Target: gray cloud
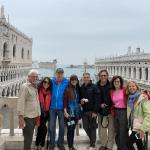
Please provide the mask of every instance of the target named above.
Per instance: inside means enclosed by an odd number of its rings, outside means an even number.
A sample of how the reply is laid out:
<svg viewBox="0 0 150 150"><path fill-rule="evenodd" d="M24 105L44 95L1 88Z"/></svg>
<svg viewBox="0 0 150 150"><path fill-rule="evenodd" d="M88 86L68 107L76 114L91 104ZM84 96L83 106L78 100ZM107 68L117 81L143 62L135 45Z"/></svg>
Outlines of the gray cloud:
<svg viewBox="0 0 150 150"><path fill-rule="evenodd" d="M149 31L150 22L149 18L150 14L150 1L146 0L128 0L124 1L116 0L42 0L16 0L10 1L0 0L0 4L4 4L6 12L10 14L10 22L17 27L22 31L33 37L34 42L33 45L33 58L43 60L51 60L57 58L59 62L65 64L69 64L73 63L78 64L83 62L86 57L89 63L94 63L95 57L100 56L100 57L105 56L115 55L116 53L121 54L125 53L128 46L130 45L136 48L138 45L150 52L150 47L149 43L150 35L150 29Z"/></svg>

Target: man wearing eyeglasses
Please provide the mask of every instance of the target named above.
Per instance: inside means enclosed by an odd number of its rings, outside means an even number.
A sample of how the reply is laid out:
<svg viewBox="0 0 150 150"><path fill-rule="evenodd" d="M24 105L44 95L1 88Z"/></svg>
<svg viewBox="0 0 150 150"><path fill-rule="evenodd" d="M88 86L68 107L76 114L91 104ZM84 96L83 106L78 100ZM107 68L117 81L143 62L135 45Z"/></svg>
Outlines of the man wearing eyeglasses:
<svg viewBox="0 0 150 150"><path fill-rule="evenodd" d="M27 82L22 85L19 95L18 103L17 104L17 109L19 121L19 127L23 129L24 143L24 150L31 150L31 147L34 130L36 123L36 118L41 115L40 106L38 96L37 83L38 85L38 72L35 70L31 70L28 74Z"/></svg>
<svg viewBox="0 0 150 150"><path fill-rule="evenodd" d="M97 115L94 110L95 101L94 98L94 85L91 80L90 75L89 73L84 73L83 76L83 85L81 86L80 93L80 102L83 108L84 113L82 114L84 114L82 118L83 123L83 127L88 136L90 140L90 144L87 149L90 150L95 150L96 134L96 130L97 126L96 119Z"/></svg>
<svg viewBox="0 0 150 150"><path fill-rule="evenodd" d="M107 70L101 70L98 75L99 77L99 81L96 83L95 88L95 99L96 103L95 104L95 108L99 114L99 128L100 142L100 146L99 150L112 150L114 142L114 121L111 113L111 109L112 103L110 95L110 83L108 79L108 74Z"/></svg>

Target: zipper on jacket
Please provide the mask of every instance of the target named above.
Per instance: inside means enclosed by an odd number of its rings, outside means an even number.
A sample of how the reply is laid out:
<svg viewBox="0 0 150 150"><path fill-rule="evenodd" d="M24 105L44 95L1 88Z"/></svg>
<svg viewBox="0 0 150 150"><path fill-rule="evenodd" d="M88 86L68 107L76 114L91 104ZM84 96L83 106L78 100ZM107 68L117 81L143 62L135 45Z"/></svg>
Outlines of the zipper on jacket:
<svg viewBox="0 0 150 150"><path fill-rule="evenodd" d="M57 101L58 93L60 85L60 83L57 88L56 101L56 110L57 108L57 104L58 106Z"/></svg>

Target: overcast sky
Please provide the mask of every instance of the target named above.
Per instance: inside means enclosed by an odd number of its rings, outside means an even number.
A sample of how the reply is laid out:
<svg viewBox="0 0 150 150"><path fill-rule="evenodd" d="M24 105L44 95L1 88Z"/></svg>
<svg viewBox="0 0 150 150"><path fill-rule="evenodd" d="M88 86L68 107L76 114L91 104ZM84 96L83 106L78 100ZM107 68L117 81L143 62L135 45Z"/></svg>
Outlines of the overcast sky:
<svg viewBox="0 0 150 150"><path fill-rule="evenodd" d="M29 36L33 38L33 60L42 60L51 61L57 57L59 64L81 64L86 59L89 64L94 63L95 57L114 56L118 54L126 54L128 46L132 46L133 51L138 45L147 52L150 52L150 0L0 0L0 5L5 5L5 14L10 16L10 23Z"/></svg>

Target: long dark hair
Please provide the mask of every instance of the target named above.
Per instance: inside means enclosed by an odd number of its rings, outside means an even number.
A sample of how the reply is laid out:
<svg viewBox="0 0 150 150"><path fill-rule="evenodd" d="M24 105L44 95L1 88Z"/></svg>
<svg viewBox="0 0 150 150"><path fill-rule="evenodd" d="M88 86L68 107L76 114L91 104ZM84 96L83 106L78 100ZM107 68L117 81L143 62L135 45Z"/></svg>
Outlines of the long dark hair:
<svg viewBox="0 0 150 150"><path fill-rule="evenodd" d="M114 76L111 81L111 86L113 90L115 90L114 81L117 79L121 80L120 81L120 89L124 88L123 87L124 82L123 84L123 78L120 76Z"/></svg>
<svg viewBox="0 0 150 150"><path fill-rule="evenodd" d="M44 77L41 81L38 86L38 92L43 86L43 82L47 79L49 83L49 87L45 90L50 91L52 90L52 80L48 77Z"/></svg>
<svg viewBox="0 0 150 150"><path fill-rule="evenodd" d="M79 90L80 89L79 82L77 75L71 75L70 78L70 82L67 88L67 90L68 96L70 100L74 100L75 96L76 96L74 90L73 89L73 85L71 83L72 80L77 80L76 89L76 90L78 93L79 94L80 93Z"/></svg>

